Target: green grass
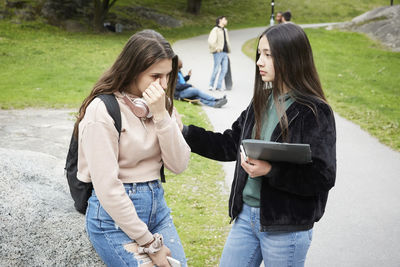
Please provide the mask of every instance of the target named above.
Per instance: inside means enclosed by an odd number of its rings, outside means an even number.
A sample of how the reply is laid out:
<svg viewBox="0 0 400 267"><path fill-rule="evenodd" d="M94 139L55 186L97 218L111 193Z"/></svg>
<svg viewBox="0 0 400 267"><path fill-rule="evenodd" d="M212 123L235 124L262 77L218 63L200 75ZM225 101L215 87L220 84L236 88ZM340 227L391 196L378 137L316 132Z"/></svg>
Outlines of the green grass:
<svg viewBox="0 0 400 267"><path fill-rule="evenodd" d="M126 32L122 34L95 34L88 32L76 33L66 32L58 28L44 24L40 19L36 22L26 22L14 23L7 20L0 20L0 109L35 107L49 107L53 108L72 107L77 107L99 77L113 62L132 32ZM171 42L181 39L209 32L217 16L223 14L228 16L230 29L264 25L270 15L269 1L256 0L241 1L223 0L203 0L200 14L197 16L186 13L186 0L167 1L149 0L145 1L125 0L119 0L110 12L120 16L124 7L129 6L145 6L182 20L184 26L174 29L159 26L148 20L138 19L143 26L154 28L159 31ZM276 10L285 10L290 9L293 13L295 21L304 23L311 22L344 21L382 4L379 0L363 1L334 1L298 0L296 1L280 1L276 3ZM0 2L0 8L4 9L4 2ZM16 17L12 21L19 21Z"/></svg>
<svg viewBox="0 0 400 267"><path fill-rule="evenodd" d="M183 244L188 261L188 266L217 266L230 227L228 213L228 199L227 190L224 184L224 173L218 163L201 157L192 153L188 169L182 174L176 176L166 173L167 182L164 187L165 189L167 202L172 211L172 215L178 232ZM183 121L186 124L192 123L210 129L212 128L200 106L189 104L185 102L175 101L175 104L180 113L184 114Z"/></svg>
<svg viewBox="0 0 400 267"><path fill-rule="evenodd" d="M77 107L88 93L96 80L113 62L127 40L126 36L109 34L105 35L100 35L77 33L67 33L57 28L39 23L25 23L21 25L0 21L0 105L2 109L31 107L49 107L53 108L70 107Z"/></svg>
<svg viewBox="0 0 400 267"><path fill-rule="evenodd" d="M334 110L344 117L358 124L382 142L400 152L400 90L399 86L400 60L400 53L388 51L379 44L362 34L337 31L327 31L323 29L305 29L311 43L317 67L325 93ZM253 59L255 54L256 40L251 39L243 47L243 51Z"/></svg>

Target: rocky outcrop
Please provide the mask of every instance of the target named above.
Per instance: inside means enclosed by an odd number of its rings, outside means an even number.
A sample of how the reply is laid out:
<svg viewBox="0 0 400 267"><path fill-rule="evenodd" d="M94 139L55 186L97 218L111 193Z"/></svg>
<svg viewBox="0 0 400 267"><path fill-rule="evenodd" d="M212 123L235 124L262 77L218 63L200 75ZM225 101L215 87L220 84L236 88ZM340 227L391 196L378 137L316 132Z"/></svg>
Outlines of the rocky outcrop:
<svg viewBox="0 0 400 267"><path fill-rule="evenodd" d="M396 5L394 6L390 6L377 8L373 10L367 12L355 18L350 22L340 23L330 27L332 28L336 28L349 30L359 32L365 33L372 38L380 41L386 46L393 50L393 51L400 52L400 5Z"/></svg>
<svg viewBox="0 0 400 267"><path fill-rule="evenodd" d="M129 7L119 8L120 11L125 13L128 14L133 14L144 19L151 20L162 26L174 28L182 26L182 22L168 15L162 14L153 9L148 8L139 6L135 6L137 7Z"/></svg>
<svg viewBox="0 0 400 267"><path fill-rule="evenodd" d="M92 0L72 0L68 1L56 0L43 0L38 2L24 1L7 1L4 10L0 10L0 19L9 18L13 18L18 23L29 20L34 20L39 17L44 18L49 24L61 27L69 31L84 31L92 27L93 13ZM157 24L164 27L174 28L183 26L182 21L178 20L171 16L161 13L155 9L139 6L116 6L111 8L104 22L109 24L114 27L118 24L123 26L124 31L135 31L148 25L152 25Z"/></svg>
<svg viewBox="0 0 400 267"><path fill-rule="evenodd" d="M36 14L33 6L27 1L6 1L4 10L0 10L0 19L2 19L6 17L14 17L14 22L19 23L22 21L31 21L35 19L36 18Z"/></svg>
<svg viewBox="0 0 400 267"><path fill-rule="evenodd" d="M85 230L85 219L83 215L75 211L63 171L68 142L72 130L73 120L69 110L24 110L6 111L2 110L0 114L0 133L1 137L0 145L0 266L104 266L89 242Z"/></svg>

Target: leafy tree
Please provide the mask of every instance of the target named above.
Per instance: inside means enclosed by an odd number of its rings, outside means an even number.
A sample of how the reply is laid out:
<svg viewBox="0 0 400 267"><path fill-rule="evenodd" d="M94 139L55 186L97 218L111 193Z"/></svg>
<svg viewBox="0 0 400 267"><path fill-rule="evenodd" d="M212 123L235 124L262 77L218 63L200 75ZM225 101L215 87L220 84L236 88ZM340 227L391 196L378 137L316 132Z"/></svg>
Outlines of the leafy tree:
<svg viewBox="0 0 400 267"><path fill-rule="evenodd" d="M104 29L103 23L110 9L115 3L118 0L93 0L94 2L94 19L93 21L94 25L94 29L97 31L103 31Z"/></svg>

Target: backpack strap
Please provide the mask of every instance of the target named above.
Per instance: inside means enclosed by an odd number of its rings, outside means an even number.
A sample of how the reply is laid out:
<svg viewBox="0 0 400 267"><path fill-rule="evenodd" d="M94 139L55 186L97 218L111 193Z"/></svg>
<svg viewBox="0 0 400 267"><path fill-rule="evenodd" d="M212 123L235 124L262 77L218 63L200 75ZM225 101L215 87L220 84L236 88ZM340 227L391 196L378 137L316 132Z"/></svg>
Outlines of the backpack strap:
<svg viewBox="0 0 400 267"><path fill-rule="evenodd" d="M118 102L113 94L103 94L98 96L105 104L107 110L110 115L113 119L115 124L115 128L116 128L119 134L119 138L121 134L121 114Z"/></svg>
<svg viewBox="0 0 400 267"><path fill-rule="evenodd" d="M164 164L162 164L160 171L160 175L161 181L162 183L166 183L164 169Z"/></svg>

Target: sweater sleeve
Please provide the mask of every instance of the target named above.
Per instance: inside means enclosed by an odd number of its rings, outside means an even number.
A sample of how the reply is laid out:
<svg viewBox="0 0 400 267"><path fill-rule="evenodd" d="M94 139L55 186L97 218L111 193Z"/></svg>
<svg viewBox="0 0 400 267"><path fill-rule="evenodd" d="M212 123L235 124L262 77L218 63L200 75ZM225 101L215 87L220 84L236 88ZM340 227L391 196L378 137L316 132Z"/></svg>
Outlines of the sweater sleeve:
<svg viewBox="0 0 400 267"><path fill-rule="evenodd" d="M327 192L334 186L336 174L336 136L335 123L333 113L327 105L322 109L318 109L317 116L311 111L305 116L301 128L303 139L303 143L309 143L312 153L312 163L308 164L294 164L282 162L271 163L272 169L266 176L268 182L272 187L295 194L303 196L311 196L316 195L320 192Z"/></svg>
<svg viewBox="0 0 400 267"><path fill-rule="evenodd" d="M113 124L97 121L87 123L82 131L80 145L87 161L93 186L97 196L102 206L120 228L133 240L142 245L146 244L153 238L145 223L141 221L136 212L134 205L125 191L123 184L118 178L118 134Z"/></svg>
<svg viewBox="0 0 400 267"><path fill-rule="evenodd" d="M171 118L168 114L161 121L155 122L155 127L157 136L159 141L159 145L161 150L161 157L166 168L176 174L183 172L187 167L190 157L190 148L183 137L175 118L175 111L174 111Z"/></svg>

